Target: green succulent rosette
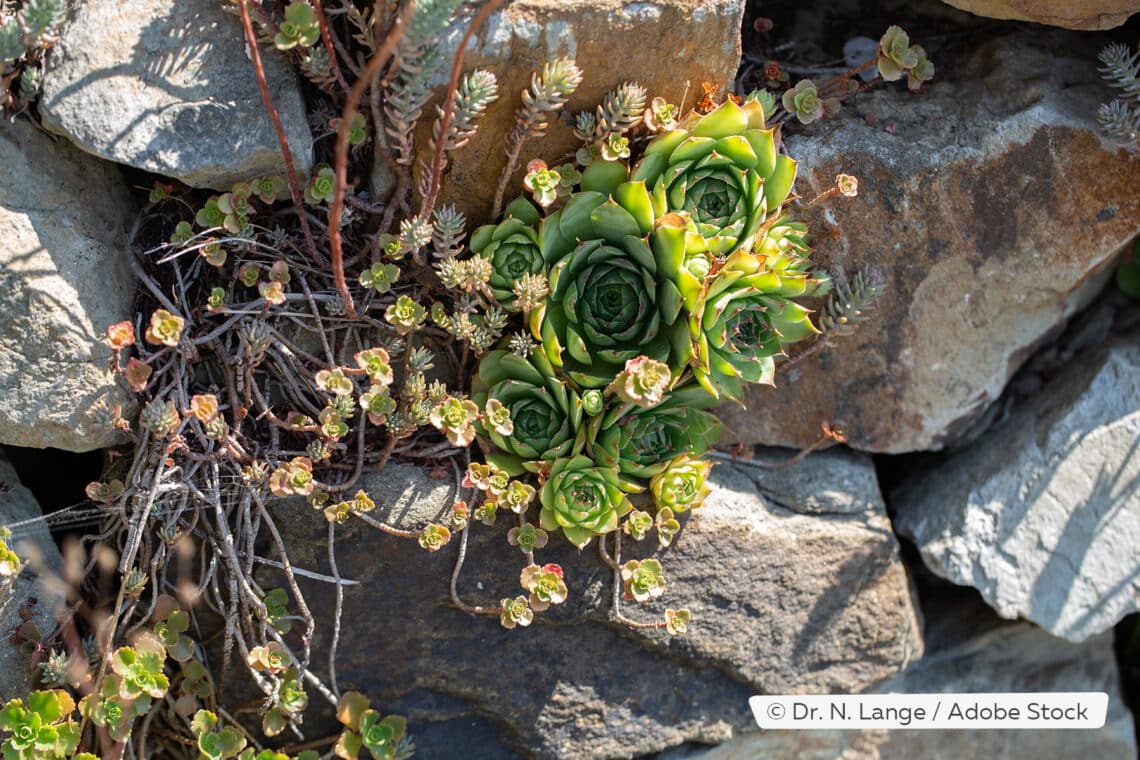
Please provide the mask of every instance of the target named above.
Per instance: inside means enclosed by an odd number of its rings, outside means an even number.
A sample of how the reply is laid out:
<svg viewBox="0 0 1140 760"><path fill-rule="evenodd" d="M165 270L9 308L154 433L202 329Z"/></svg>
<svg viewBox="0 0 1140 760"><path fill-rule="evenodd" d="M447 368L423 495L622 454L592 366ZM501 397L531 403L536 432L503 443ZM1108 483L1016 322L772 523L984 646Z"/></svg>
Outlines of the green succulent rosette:
<svg viewBox="0 0 1140 760"><path fill-rule="evenodd" d="M693 372L700 385L714 396L740 400L744 382L773 384L776 357L783 352L783 346L818 332L809 319L810 310L790 300L807 294L810 283L807 273L798 268L803 260L778 256L770 265L766 258L740 250L731 255L709 284L690 320L694 346Z"/></svg>
<svg viewBox="0 0 1140 760"><path fill-rule="evenodd" d="M571 458L559 458L552 463L549 476L540 492L541 509L539 522L542 528L548 531L561 529L566 538L580 550L596 535L602 535L615 531L621 518L633 509L621 484L616 468L598 466L588 457L579 455Z"/></svg>
<svg viewBox="0 0 1140 760"><path fill-rule="evenodd" d="M777 213L791 189L796 173L796 162L779 153L774 129L765 129L762 105L754 100L740 106L730 100L704 116L691 116L678 128L655 138L634 170L631 179L644 181L650 189L654 215L659 217L671 212L686 212L712 254L720 256L741 248L750 248L764 221Z"/></svg>
<svg viewBox="0 0 1140 760"><path fill-rule="evenodd" d="M541 216L536 208L527 200L519 198L507 207L504 221L496 225L484 225L475 230L470 241L470 248L474 254L486 257L491 261L492 267L489 283L492 293L502 306L509 311L519 311L515 303L514 284L525 275L545 273L547 266L540 249L537 229Z"/></svg>
<svg viewBox="0 0 1140 760"><path fill-rule="evenodd" d="M670 392L662 403L647 409L626 403L616 405L604 414L591 420L588 438L588 452L599 465L617 468L627 488L642 490L642 485L636 481L650 478L665 470L673 460L683 455L698 456L710 450L723 430L715 415L703 410L716 402L701 386L690 385Z"/></svg>
<svg viewBox="0 0 1140 760"><path fill-rule="evenodd" d="M532 313L531 328L551 364L583 388L602 388L609 384L627 361L643 354L678 371L688 362L690 347L681 313L683 298L679 280L685 252L684 235L653 235L654 220L649 195L643 182L621 182L609 194L588 190L576 194L571 201L544 221L540 233L543 256L551 266L550 293L543 307Z"/></svg>
<svg viewBox="0 0 1140 760"><path fill-rule="evenodd" d="M488 458L505 471L515 476L526 470L537 471L536 462L572 456L582 448L578 438L584 414L582 401L577 393L556 376L550 363L540 351L527 359L504 350L490 351L481 361L473 385L473 401L483 409L489 399L497 400L509 411L513 427L511 435L504 435L489 426L486 433L501 453Z"/></svg>

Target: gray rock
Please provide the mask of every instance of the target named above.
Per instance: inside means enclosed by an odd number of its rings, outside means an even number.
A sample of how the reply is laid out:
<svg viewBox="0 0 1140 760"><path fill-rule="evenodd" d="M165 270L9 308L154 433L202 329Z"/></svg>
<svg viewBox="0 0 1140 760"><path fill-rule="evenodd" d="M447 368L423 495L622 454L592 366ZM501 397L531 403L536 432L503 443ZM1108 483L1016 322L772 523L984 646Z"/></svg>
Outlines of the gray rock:
<svg viewBox="0 0 1140 760"><path fill-rule="evenodd" d="M55 141L24 120L0 125L0 270L0 312L6 316L0 330L0 443L31 447L52 447L83 452L118 442L116 434L98 425L97 410L123 404L123 414L131 414L131 401L109 372L110 350L102 341L107 326L131 317L134 283L123 254L127 227L135 212L135 204L118 168L93 158L62 141Z"/></svg>
<svg viewBox="0 0 1140 760"><path fill-rule="evenodd" d="M928 611L925 657L897 677L873 689L878 693L948 693L1105 691L1110 696L1106 726L1095 730L778 730L743 734L713 749L699 750L691 747L663 753L660 760L740 760L772 757L823 760L858 758L878 760L911 760L915 758L1001 758L1005 760L1038 760L1042 758L1089 757L1131 760L1137 753L1132 717L1124 703L1110 634L1097 635L1081 645L1058 640L1029 623L1002 623L978 600L955 599Z"/></svg>
<svg viewBox="0 0 1140 760"><path fill-rule="evenodd" d="M853 448L889 454L951 446L1001 393L1013 373L1039 344L1101 289L1122 246L1140 233L1140 206L1134 202L1140 158L1103 137L1094 119L1098 100L1105 98L1095 62L1101 41L1068 31L1004 31L984 37L960 55L928 47L938 67L936 79L918 95L889 83L850 101L838 118L791 130L786 142L789 154L801 162L795 191L808 200L833 187L838 172L858 176L859 197L821 204L799 213L813 232L814 259L843 283L868 266L883 274L887 291L857 333L804 360L777 381L777 387L750 386L743 406L729 405L721 410L732 440L804 448L816 439L824 419L843 427ZM833 17L827 28L843 28Z"/></svg>
<svg viewBox="0 0 1140 760"><path fill-rule="evenodd" d="M463 747L470 729L472 746L486 746L486 718L498 726L500 742L540 757L631 757L690 741L719 742L752 723L746 700L752 693L859 691L891 677L922 653L922 645L908 581L867 457L830 451L812 456L796 466L774 471L720 464L714 469L713 490L705 506L690 516L670 549L625 541L623 559L659 555L669 586L659 603L623 605L623 612L638 620L661 619L665 606L691 608L695 620L683 638L652 630L632 631L607 619L613 576L598 560L594 545L579 553L556 536L535 560L562 564L572 594L567 603L540 615L528 629L504 630L496 619L469 616L450 606L446 589L460 539L435 554L425 554L413 541L392 539L355 520L337 528L337 564L341 575L362 583L345 589L345 624L341 631L338 667L340 687L361 689L387 710L408 715L412 732L434 747L448 731L447 747ZM504 540L511 521L503 515L493 528L474 524L458 590L467 603L496 605L500 598L519 594L517 573L526 560ZM450 509L454 496L452 475L440 481L394 466L375 480L367 474L361 484L377 502L377 518L395 507L403 528L415 528ZM294 501L274 508L295 565L327 574L327 527L318 514ZM333 604L329 588L305 581L308 603L320 621L313 651L326 652ZM276 570L261 570L263 586L280 585Z"/></svg>
<svg viewBox="0 0 1140 760"><path fill-rule="evenodd" d="M1081 641L1110 628L1125 615L1140 608L1140 344L1135 333L1075 358L1071 367L1050 381L1035 398L1017 408L1006 422L972 446L915 475L902 485L894 499L897 508L896 529L916 542L925 563L937 574L959 584L974 586L1003 618L1023 617L1070 641Z"/></svg>
<svg viewBox="0 0 1140 760"><path fill-rule="evenodd" d="M46 126L100 157L178 179L192 186L228 189L233 182L268 173L283 173L284 167L275 130L264 108L239 20L211 0L126 0L122 2L76 0L59 43L52 51L44 77L40 111ZM269 91L281 118L298 171L306 174L311 166L312 143L297 79L288 63L274 50L261 50Z"/></svg>
<svg viewBox="0 0 1140 760"><path fill-rule="evenodd" d="M63 564L58 549L41 517L41 510L32 493L20 483L14 469L0 451L0 482L4 487L0 492L0 523L12 531L11 546L26 565L11 585L0 583L0 630L8 631L21 624L20 609L34 597L35 603L28 606L33 612L31 619L43 634L49 634L55 627L56 614L62 609L64 599L59 584L42 578L58 579ZM33 686L28 655L5 639L0 642L0 701L26 696Z"/></svg>

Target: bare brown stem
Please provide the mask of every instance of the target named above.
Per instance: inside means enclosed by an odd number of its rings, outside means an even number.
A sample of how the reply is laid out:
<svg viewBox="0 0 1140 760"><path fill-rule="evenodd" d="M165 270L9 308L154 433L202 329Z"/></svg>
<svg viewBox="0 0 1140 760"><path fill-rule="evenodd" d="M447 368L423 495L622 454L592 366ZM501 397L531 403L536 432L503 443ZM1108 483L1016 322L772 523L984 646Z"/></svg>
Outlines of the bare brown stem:
<svg viewBox="0 0 1140 760"><path fill-rule="evenodd" d="M315 262L320 258L304 211L303 200L297 181L296 171L286 135L270 94L249 12L249 0L239 0L239 5L243 27L263 103L275 129L282 153L292 200L297 212L309 254Z"/></svg>
<svg viewBox="0 0 1140 760"><path fill-rule="evenodd" d="M334 280L343 301L347 316L356 319L355 305L345 279L343 246L339 228L347 185L347 165L351 122L357 113L361 99L373 77L391 58L407 27L415 6L414 0L408 0L395 19L381 47L369 62L348 93L338 130L334 162L336 176L333 200L329 208L329 225L328 230Z"/></svg>

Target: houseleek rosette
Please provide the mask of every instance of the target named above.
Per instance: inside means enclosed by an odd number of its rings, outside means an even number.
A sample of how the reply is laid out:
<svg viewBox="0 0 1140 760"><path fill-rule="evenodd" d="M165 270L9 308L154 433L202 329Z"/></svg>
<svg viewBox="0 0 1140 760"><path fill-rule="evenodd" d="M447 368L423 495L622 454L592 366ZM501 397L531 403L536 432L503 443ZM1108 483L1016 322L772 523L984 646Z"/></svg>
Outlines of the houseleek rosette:
<svg viewBox="0 0 1140 760"><path fill-rule="evenodd" d="M612 195L587 190L576 194L571 201L544 221L540 234L543 256L551 266L550 293L544 306L532 313L531 328L551 364L583 388L602 388L609 384L627 361L643 354L678 371L687 363L691 345L685 333L679 277L685 253L683 236L650 235L654 227L650 198L643 182L624 182L615 186Z"/></svg>
<svg viewBox="0 0 1140 760"><path fill-rule="evenodd" d="M496 465L512 474L518 474L525 469L536 469L533 462L572 456L580 448L575 439L583 420L583 406L578 394L554 374L553 368L542 352L537 352L528 359L504 350L490 351L481 361L473 385L473 399L480 408L485 407L489 399L497 400L509 411L513 429L511 435L504 435L492 427L487 428L488 437L506 455L493 457Z"/></svg>
<svg viewBox="0 0 1140 760"><path fill-rule="evenodd" d="M800 340L818 332L809 319L810 310L790 300L807 293L809 282L807 274L792 266L785 266L782 271L769 267L766 259L741 250L731 255L709 284L689 322L695 346L693 372L698 381L710 394L740 400L743 382L773 384L775 357L782 353L783 345ZM785 260L777 263L786 265L791 262Z"/></svg>
<svg viewBox="0 0 1140 760"><path fill-rule="evenodd" d="M615 531L621 518L630 512L632 507L623 489L616 469L599 466L588 457L579 455L571 458L559 458L552 463L549 476L540 492L541 509L540 526L549 531L561 529L569 542L582 549L596 535L602 535Z"/></svg>
<svg viewBox="0 0 1140 760"><path fill-rule="evenodd" d="M723 427L714 415L702 409L716 403L706 390L695 384L670 392L662 403L646 409L628 403L616 405L605 414L591 420L588 441L588 451L599 465L617 468L627 486L641 489L636 480L650 478L665 470L672 460L683 455L698 456L711 449Z"/></svg>
<svg viewBox="0 0 1140 760"><path fill-rule="evenodd" d="M525 275L543 273L547 268L540 249L537 229L541 216L533 205L521 197L507 207L505 220L496 225L485 225L478 228L471 237L470 246L473 253L488 258L492 264L489 285L494 296L508 311L518 311L513 285Z"/></svg>
<svg viewBox="0 0 1140 760"><path fill-rule="evenodd" d="M713 255L720 256L742 248L750 248L764 221L775 215L791 189L796 174L796 161L778 154L775 130L764 128L763 107L753 100L742 107L729 100L708 114L689 117L681 127L655 138L634 170L631 179L644 181L650 189L654 214L659 217L671 212L686 212Z"/></svg>

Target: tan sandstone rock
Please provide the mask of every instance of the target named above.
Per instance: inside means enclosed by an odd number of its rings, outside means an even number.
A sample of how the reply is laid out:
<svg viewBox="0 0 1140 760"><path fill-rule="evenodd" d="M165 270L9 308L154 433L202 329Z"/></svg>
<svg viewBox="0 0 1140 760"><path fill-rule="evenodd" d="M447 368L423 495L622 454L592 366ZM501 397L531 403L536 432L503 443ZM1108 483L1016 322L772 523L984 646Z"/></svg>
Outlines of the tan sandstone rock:
<svg viewBox="0 0 1140 760"><path fill-rule="evenodd" d="M659 95L679 104L685 96L690 107L700 95L703 81L725 88L729 86L740 62L740 31L744 7L744 0L654 0L635 3L624 0L517 0L493 15L470 43L464 61L465 70L481 67L491 70L499 79L500 99L492 105L473 139L450 162L442 184L440 203L453 203L473 221L488 215L499 177L506 162L502 137L512 127L521 92L530 84L532 72L557 57L572 56L585 76L583 82L562 112L570 115L598 104L606 92L625 81L637 81L653 96ZM527 142L507 198L521 190L522 170L529 158L540 157L552 162L578 146L570 125L554 121L546 138ZM431 104L425 110L418 141L419 155L428 161L426 146L436 111ZM464 20L447 36L448 63L468 22Z"/></svg>
<svg viewBox="0 0 1140 760"><path fill-rule="evenodd" d="M990 18L1029 21L1072 29L1093 30L1109 29L1122 25L1131 15L1140 11L1140 4L1133 0L943 0L949 4L959 9Z"/></svg>

